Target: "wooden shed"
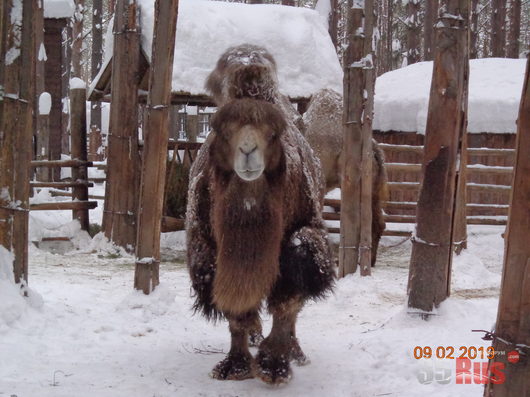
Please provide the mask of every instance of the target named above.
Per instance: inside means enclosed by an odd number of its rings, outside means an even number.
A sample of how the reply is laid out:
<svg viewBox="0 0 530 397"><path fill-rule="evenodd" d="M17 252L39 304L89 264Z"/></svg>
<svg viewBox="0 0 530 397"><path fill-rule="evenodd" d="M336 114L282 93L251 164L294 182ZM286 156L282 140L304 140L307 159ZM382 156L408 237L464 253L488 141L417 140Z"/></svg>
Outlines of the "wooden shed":
<svg viewBox="0 0 530 397"><path fill-rule="evenodd" d="M468 222L473 223L476 219L488 217L487 222L494 224L504 223L509 201L513 169L517 113L523 81L525 63L523 59L490 59L470 60L469 106L467 136L468 152L467 183ZM374 137L381 143L385 153L390 183L391 203L410 203L405 205L386 208L389 214L414 215L421 173L421 160L425 135L425 127L433 62L422 62L381 75L378 79L376 86L374 125Z"/></svg>
<svg viewBox="0 0 530 397"><path fill-rule="evenodd" d="M218 58L227 48L244 43L250 43L263 46L273 55L277 63L280 90L294 102L305 103L312 94L323 88L331 88L342 92L342 69L327 29L327 19L314 10L304 8L273 5L249 5L245 4L198 0L180 0L173 71L172 92L172 103L205 106L214 105L204 89L205 80L214 67ZM139 102L145 101L148 79L148 68L152 42L154 2L150 0L138 0L140 15L141 45L139 83ZM113 37L111 24L106 37L104 63L101 70L92 83L89 90L89 100L110 101Z"/></svg>

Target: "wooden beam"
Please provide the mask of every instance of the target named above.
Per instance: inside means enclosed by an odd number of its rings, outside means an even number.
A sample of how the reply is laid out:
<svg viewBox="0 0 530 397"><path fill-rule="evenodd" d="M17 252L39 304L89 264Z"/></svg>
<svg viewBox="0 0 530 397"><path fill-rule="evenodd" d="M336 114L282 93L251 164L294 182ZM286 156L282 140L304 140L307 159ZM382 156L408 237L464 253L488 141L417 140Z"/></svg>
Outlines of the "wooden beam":
<svg viewBox="0 0 530 397"><path fill-rule="evenodd" d="M94 167L93 162L89 161L85 161L76 159L70 160L37 160L31 162L31 167L35 168L38 167L78 167L82 166L87 167Z"/></svg>
<svg viewBox="0 0 530 397"><path fill-rule="evenodd" d="M30 186L33 188L45 188L47 187L52 188L72 188L84 186L89 187L93 187L93 183L90 183L86 181L78 181L74 182L30 182Z"/></svg>
<svg viewBox="0 0 530 397"><path fill-rule="evenodd" d="M161 232L164 233L169 232L180 231L185 229L185 220L183 219L176 218L167 216L163 216L162 219L161 228Z"/></svg>
<svg viewBox="0 0 530 397"><path fill-rule="evenodd" d="M530 232L530 215L528 198L530 197L530 148L530 55L527 55L527 64L518 119L515 170L514 175L509 217L505 240L505 253L500 297L495 332L497 336L492 344L496 352L504 351L506 354L495 355L494 359L490 361L490 365L503 365L506 382L499 384L490 383L485 386L485 397L497 397L530 396L530 258L530 245L528 239ZM518 350L520 354L520 361L515 364L508 362L508 352Z"/></svg>
<svg viewBox="0 0 530 397"><path fill-rule="evenodd" d="M108 141L108 153L107 182L105 194L105 204L102 229L109 240L129 251L133 251L136 243L136 220L138 204L138 190L140 157L138 151L138 76L140 49L139 9L136 0L117 0L114 22L114 44L112 66L112 97Z"/></svg>
<svg viewBox="0 0 530 397"><path fill-rule="evenodd" d="M97 201L67 201L63 202L52 202L33 204L30 205L30 211L55 210L71 210L75 211L82 210L87 210L96 208L98 204Z"/></svg>
<svg viewBox="0 0 530 397"><path fill-rule="evenodd" d="M449 295L449 280L451 269L453 225L456 187L456 167L460 141L464 132L464 115L467 109L466 101L468 60L469 0L441 0L441 9L445 10L440 14L436 27L436 46L434 52L433 76L431 85L423 161L423 175L417 211L416 235L413 239L408 288L408 306L428 314Z"/></svg>
<svg viewBox="0 0 530 397"><path fill-rule="evenodd" d="M159 283L160 239L167 160L167 147L169 135L169 110L178 7L178 0L156 0L152 51L147 106L147 119L145 125L145 141L142 156L142 165L137 233L136 262L134 284L135 288L149 294Z"/></svg>

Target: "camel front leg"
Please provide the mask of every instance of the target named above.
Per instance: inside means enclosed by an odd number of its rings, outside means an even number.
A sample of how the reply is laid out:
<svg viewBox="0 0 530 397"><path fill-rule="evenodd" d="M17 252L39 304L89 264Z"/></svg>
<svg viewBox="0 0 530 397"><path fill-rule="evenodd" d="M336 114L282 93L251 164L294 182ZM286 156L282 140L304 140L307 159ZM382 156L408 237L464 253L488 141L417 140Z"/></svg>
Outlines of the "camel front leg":
<svg viewBox="0 0 530 397"><path fill-rule="evenodd" d="M220 380L243 380L253 377L252 370L252 364L253 358L249 351L248 341L249 335L249 331L254 329L256 325L256 321L259 322L259 316L256 310L237 316L226 314L229 324L229 328L231 335L231 347L227 356L214 367L211 373L212 378Z"/></svg>
<svg viewBox="0 0 530 397"><path fill-rule="evenodd" d="M290 366L291 359L297 359L305 356L299 346L294 333L297 316L302 307L303 303L301 297L294 297L284 302L268 308L273 316L273 323L271 331L268 337L260 344L258 353L255 359L255 372L258 377L265 382L270 384L277 385L289 382L292 376L292 372Z"/></svg>

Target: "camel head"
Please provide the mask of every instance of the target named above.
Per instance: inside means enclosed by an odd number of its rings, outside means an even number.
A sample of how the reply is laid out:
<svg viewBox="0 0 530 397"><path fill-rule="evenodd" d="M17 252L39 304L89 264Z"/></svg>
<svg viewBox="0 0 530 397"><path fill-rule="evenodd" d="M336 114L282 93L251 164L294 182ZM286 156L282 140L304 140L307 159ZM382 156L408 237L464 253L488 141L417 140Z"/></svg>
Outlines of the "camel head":
<svg viewBox="0 0 530 397"><path fill-rule="evenodd" d="M274 173L282 168L284 161L284 154L280 138L286 127L286 123L282 114L274 105L264 101L252 99L236 99L222 106L215 115L212 124L215 135L210 149L211 157L217 169L229 174L234 173L244 181L249 182L256 180L266 173Z"/></svg>
<svg viewBox="0 0 530 397"><path fill-rule="evenodd" d="M275 60L269 52L264 48L259 46L248 44L243 44L228 49L222 54L217 63L216 67L209 76L206 83L206 87L213 97L217 105L221 106L231 100L245 97L273 102L276 95L277 80Z"/></svg>

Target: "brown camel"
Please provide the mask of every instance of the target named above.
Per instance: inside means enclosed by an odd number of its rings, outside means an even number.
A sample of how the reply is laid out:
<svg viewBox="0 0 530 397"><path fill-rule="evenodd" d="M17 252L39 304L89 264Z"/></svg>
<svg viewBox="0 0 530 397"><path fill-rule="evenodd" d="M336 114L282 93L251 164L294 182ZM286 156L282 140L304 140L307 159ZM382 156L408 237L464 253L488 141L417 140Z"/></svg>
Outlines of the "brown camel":
<svg viewBox="0 0 530 397"><path fill-rule="evenodd" d="M242 380L255 376L270 384L287 383L291 377L290 360L303 365L307 360L296 338L295 327L297 315L307 300L321 298L332 288L334 273L321 211L324 191L318 162L307 142L284 110L277 92L274 59L262 47L244 45L228 49L222 56L207 85L220 107L212 122L212 130L191 169L187 216L188 264L193 288L196 294L195 308L209 318L227 317L231 336L231 348L226 357L215 366L211 374L216 379ZM271 333L261 341L255 358L249 353L249 336L258 342L261 331L259 312L264 303L274 318Z"/></svg>

